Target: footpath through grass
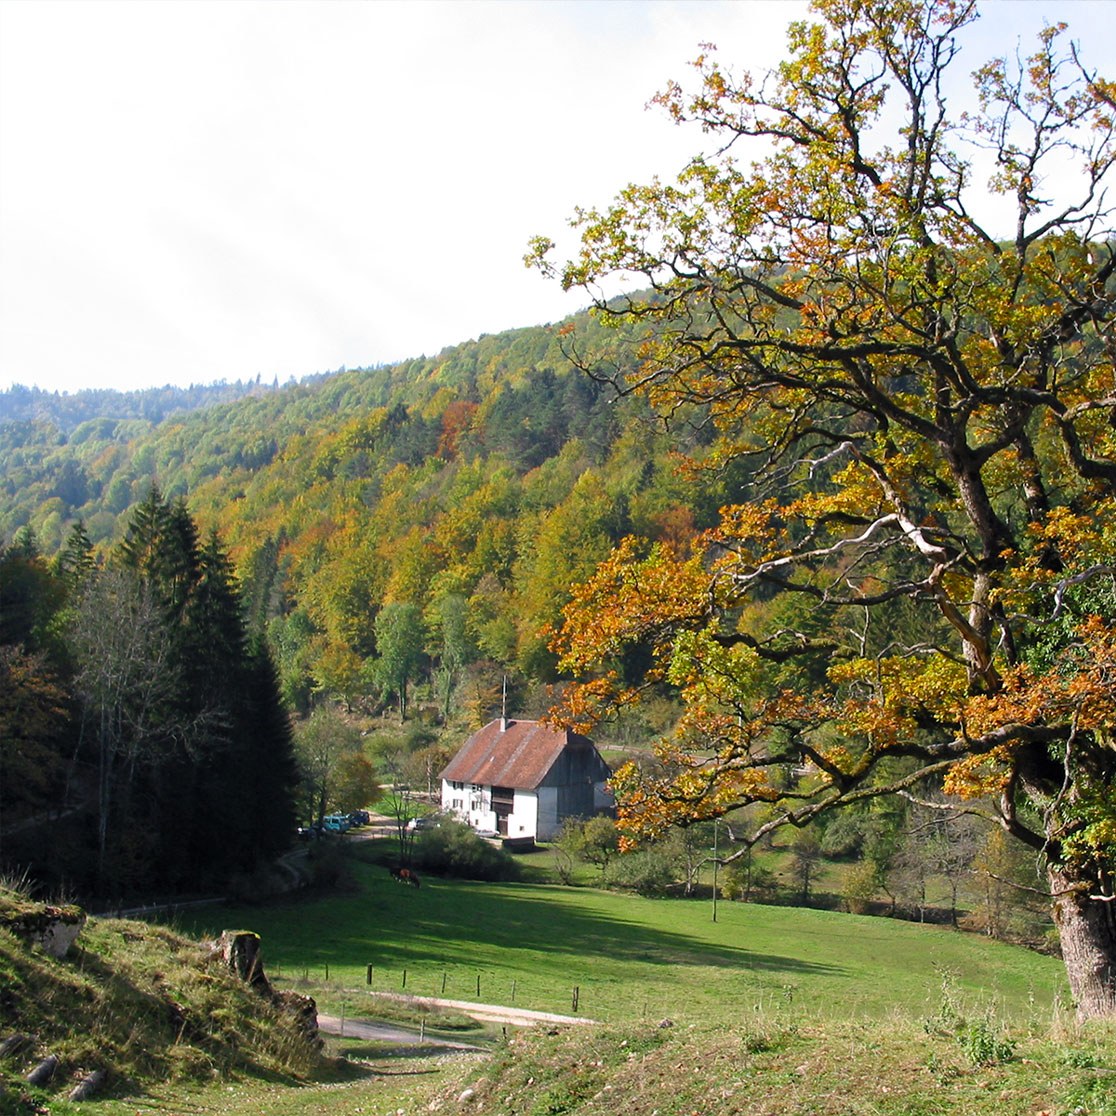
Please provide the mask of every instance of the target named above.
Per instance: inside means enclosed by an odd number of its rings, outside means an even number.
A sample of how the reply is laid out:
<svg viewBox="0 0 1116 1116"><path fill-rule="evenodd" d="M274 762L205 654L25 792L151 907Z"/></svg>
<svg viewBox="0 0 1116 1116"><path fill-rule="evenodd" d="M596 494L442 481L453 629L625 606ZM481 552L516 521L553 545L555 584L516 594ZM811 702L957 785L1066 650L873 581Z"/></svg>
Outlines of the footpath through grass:
<svg viewBox="0 0 1116 1116"><path fill-rule="evenodd" d="M934 1011L947 984L956 1000L1017 1023L1048 1024L1066 1003L1064 972L1058 960L939 927L811 910L720 902L714 924L711 904L680 900L653 900L590 889L537 884L484 884L427 878L419 890L398 884L364 847L353 864L357 888L351 892L255 906L205 908L180 923L188 933L213 936L225 927L248 927L262 934L265 966L274 978L307 988L327 1010L366 1011L368 989L505 1004L552 1012L575 1012L589 1018L611 1022L656 1021L667 1016L677 1023L732 1023L753 1014L793 1008L797 1017L817 1020L923 1018Z"/></svg>

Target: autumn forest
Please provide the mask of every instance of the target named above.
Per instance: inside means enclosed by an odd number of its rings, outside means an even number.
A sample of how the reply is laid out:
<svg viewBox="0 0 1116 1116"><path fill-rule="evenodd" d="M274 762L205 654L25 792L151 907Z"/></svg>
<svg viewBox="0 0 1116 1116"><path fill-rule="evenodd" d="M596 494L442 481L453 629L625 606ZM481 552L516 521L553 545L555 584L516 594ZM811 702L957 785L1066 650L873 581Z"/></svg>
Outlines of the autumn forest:
<svg viewBox="0 0 1116 1116"><path fill-rule="evenodd" d="M188 581L221 575L227 644L217 644L197 631L191 613L198 590L182 586L177 573L139 579L165 596L172 627L186 639L177 653L182 670L196 667L201 645L251 649L246 668L264 671L262 701L281 701L297 718L328 708L402 729L404 750L427 748L497 711L506 678L516 710L537 715L549 709L551 685L558 681L549 633L572 589L632 531L680 547L733 495L731 474L714 484L679 470L669 454L666 435L634 400L620 402L570 364L567 343L572 325L523 329L390 368L343 371L288 386L253 384L216 387L200 399L173 389L133 395L51 396L12 388L0 397L3 537L6 539L0 619L11 682L18 672L42 709L33 722L22 703L5 710L5 737L27 739L28 746L4 755L4 853L14 861L27 854L18 822L83 798L73 781L93 778L96 756L84 754L72 737L95 710L80 700L83 667L75 642L85 608L103 616L106 602L84 604L78 573L105 578L122 568L142 573L136 538L146 537L152 569L190 570ZM201 813L184 801L175 782L176 827L182 811L198 820L202 840L225 816L257 818L247 827L254 840L266 817L277 819L285 839L294 826L293 806L262 808L257 788L237 807L233 789ZM579 344L589 344L614 365L633 359L632 341L581 318ZM117 887L173 884L175 875L116 864L111 874ZM137 820L139 844L165 864L143 835L158 829L150 815ZM186 724L160 726L187 754ZM161 796L142 795L157 817L171 817ZM291 741L278 733L271 746L288 756ZM67 864L70 876L82 877L96 866ZM686 440L701 444L701 430L685 431Z"/></svg>

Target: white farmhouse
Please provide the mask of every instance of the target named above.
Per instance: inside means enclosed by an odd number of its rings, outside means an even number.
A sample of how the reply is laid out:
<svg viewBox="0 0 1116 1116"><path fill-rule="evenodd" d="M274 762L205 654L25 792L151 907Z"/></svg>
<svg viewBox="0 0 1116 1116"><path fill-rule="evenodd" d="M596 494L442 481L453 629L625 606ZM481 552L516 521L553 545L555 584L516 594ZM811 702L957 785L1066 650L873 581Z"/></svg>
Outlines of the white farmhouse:
<svg viewBox="0 0 1116 1116"><path fill-rule="evenodd" d="M478 832L500 836L510 844L553 840L566 818L586 818L612 809L613 801L605 784L612 773L589 738L536 721L520 721L503 718L492 721L470 737L442 774L442 809L458 816Z"/></svg>

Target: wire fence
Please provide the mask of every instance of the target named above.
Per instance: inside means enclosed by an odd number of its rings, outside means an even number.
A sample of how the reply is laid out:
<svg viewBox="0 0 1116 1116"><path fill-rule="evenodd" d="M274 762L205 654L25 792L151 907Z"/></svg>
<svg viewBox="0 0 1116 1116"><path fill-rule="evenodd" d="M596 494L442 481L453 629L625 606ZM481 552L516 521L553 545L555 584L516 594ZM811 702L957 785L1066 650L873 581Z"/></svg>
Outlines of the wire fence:
<svg viewBox="0 0 1116 1116"><path fill-rule="evenodd" d="M369 963L362 968L324 963L315 966L269 965L269 979L330 999L347 998L358 1000L368 994L431 1001L449 1001L467 1010L466 1005L500 1006L523 1011L599 1020L631 1015L633 1000L631 990L593 979L590 974L572 975L568 983L542 978L528 973L448 965L386 966ZM660 989L648 989L642 1000L642 1017L663 1012L668 1006Z"/></svg>

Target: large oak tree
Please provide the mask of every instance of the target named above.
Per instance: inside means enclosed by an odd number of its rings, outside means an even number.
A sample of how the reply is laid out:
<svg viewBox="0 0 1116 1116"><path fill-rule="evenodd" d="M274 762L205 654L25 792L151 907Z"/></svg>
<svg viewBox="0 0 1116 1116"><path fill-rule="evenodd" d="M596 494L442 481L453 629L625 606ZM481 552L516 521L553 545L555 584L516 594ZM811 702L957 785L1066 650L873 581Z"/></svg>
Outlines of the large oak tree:
<svg viewBox="0 0 1116 1116"><path fill-rule="evenodd" d="M648 323L648 339L638 371L623 377L589 366L623 393L644 393L667 422L701 424L711 433L700 467L733 471L741 495L689 556L628 539L571 602L557 646L565 669L583 676L566 713L573 720L637 700L650 683L671 683L683 696L686 711L652 771L622 770L617 779L622 825L633 840L755 801L771 804L766 825L805 824L822 811L886 793L928 798L936 783L962 804L992 801L1000 825L1032 848L1049 888L1073 995L1081 1017L1116 1016L1116 614L1113 481L1116 477L1116 263L1108 195L1113 159L1114 85L1091 72L1061 26L1046 29L1029 58L991 61L963 83L958 50L977 8L961 0L816 0L815 20L791 27L787 60L767 75L734 74L709 50L698 60L696 93L672 85L656 99L678 121L696 121L718 148L690 162L676 182L627 187L610 207L576 214L581 247L566 264L553 264L550 241L535 244L534 261L569 287L584 287L607 316ZM606 299L618 276L636 279L646 295ZM946 99L969 91L970 115Z"/></svg>

